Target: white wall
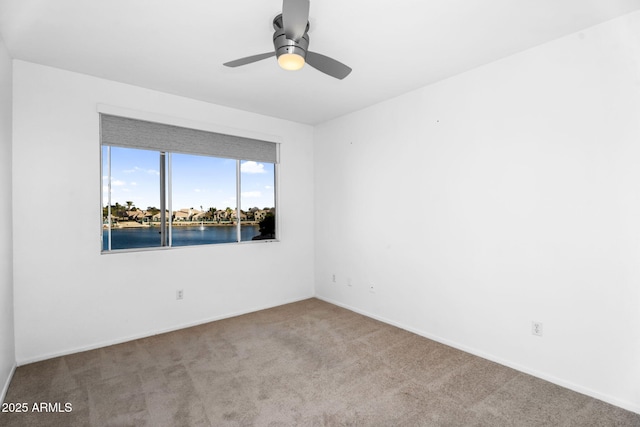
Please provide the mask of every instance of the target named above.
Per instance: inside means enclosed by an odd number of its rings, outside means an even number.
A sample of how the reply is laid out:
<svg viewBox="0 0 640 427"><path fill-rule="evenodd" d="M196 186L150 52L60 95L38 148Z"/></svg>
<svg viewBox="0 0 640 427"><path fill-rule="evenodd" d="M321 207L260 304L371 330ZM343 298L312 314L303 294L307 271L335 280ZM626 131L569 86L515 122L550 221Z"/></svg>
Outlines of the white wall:
<svg viewBox="0 0 640 427"><path fill-rule="evenodd" d="M15 365L13 294L13 267L12 244L12 220L10 207L12 198L12 181L11 177L12 165L11 131L12 127L12 63L3 41L0 37L0 202L4 208L0 213L0 402L2 401L6 392L11 374Z"/></svg>
<svg viewBox="0 0 640 427"><path fill-rule="evenodd" d="M13 180L15 315L16 357L19 364L98 346L313 296L313 198L312 127L306 126L21 61L14 61L14 111ZM206 246L155 251L101 255L100 156L97 104L135 110L225 130L237 129L244 136L273 135L281 141L281 165L279 169L279 213L281 242ZM178 288L184 289L184 300L176 301L175 294Z"/></svg>
<svg viewBox="0 0 640 427"><path fill-rule="evenodd" d="M634 13L527 51L316 127L314 145L316 208L316 292L318 296L640 413L640 13ZM544 337L531 335L531 321L544 322Z"/></svg>

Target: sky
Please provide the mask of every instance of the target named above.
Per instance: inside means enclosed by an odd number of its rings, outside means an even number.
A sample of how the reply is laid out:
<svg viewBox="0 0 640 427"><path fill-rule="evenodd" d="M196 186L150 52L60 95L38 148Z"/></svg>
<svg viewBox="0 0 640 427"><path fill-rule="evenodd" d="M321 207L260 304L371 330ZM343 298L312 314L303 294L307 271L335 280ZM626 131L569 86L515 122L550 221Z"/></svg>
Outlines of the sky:
<svg viewBox="0 0 640 427"><path fill-rule="evenodd" d="M199 210L201 206L205 211L212 207L223 210L230 206L233 210L236 206L236 160L173 153L171 157L172 181L172 210L193 208ZM140 150L127 148L111 147L111 167L112 185L111 204L126 205L126 201L132 201L134 206L144 210L150 207L159 207L159 155L157 151ZM247 210L253 207L274 207L274 164L249 161L241 161L241 210ZM108 204L108 183L107 148L103 146L103 207Z"/></svg>

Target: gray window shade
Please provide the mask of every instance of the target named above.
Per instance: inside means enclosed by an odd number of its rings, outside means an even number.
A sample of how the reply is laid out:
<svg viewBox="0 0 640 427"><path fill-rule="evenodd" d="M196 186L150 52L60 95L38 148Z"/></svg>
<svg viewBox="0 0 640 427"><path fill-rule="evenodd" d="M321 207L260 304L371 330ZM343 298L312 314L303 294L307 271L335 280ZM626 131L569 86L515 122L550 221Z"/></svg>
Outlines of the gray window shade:
<svg viewBox="0 0 640 427"><path fill-rule="evenodd" d="M211 132L140 120L104 114L100 114L101 134L101 144L104 145L162 151L189 154L208 155L217 157L277 163L277 144L272 142Z"/></svg>

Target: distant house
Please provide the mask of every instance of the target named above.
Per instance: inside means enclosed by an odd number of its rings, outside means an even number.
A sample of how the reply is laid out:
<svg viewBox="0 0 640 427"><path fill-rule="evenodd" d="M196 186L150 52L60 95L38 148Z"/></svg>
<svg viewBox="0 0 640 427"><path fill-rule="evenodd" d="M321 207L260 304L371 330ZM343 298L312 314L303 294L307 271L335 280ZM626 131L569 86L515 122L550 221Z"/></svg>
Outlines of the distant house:
<svg viewBox="0 0 640 427"><path fill-rule="evenodd" d="M247 219L247 215L241 209L240 214L240 221L246 221ZM237 220L238 216L237 215L237 209L232 211L231 218L233 220Z"/></svg>
<svg viewBox="0 0 640 427"><path fill-rule="evenodd" d="M217 213L219 212L219 217L221 221L229 221L232 217L232 211L230 210L220 210L222 211L218 211Z"/></svg>
<svg viewBox="0 0 640 427"><path fill-rule="evenodd" d="M145 212L141 210L129 210L131 211L126 211L126 215L128 219L128 220L133 221L143 222L143 221L145 217Z"/></svg>
<svg viewBox="0 0 640 427"><path fill-rule="evenodd" d="M160 222L160 218L161 214L159 211L158 213L152 216L151 218L153 222ZM168 210L166 211L165 211L167 218L169 215L169 214Z"/></svg>
<svg viewBox="0 0 640 427"><path fill-rule="evenodd" d="M217 222L219 222L223 220L225 211L219 210L217 210L213 213L212 218L213 220Z"/></svg>
<svg viewBox="0 0 640 427"><path fill-rule="evenodd" d="M153 215L152 213L148 211L144 211L144 215L142 219L143 224L144 223L148 223L152 221Z"/></svg>
<svg viewBox="0 0 640 427"><path fill-rule="evenodd" d="M254 220L258 222L262 221L268 212L269 211L263 210L258 210L254 212Z"/></svg>
<svg viewBox="0 0 640 427"><path fill-rule="evenodd" d="M192 216L189 210L179 210L173 212L173 220L176 221L190 221Z"/></svg>
<svg viewBox="0 0 640 427"><path fill-rule="evenodd" d="M258 210L254 212L254 219L257 223L261 221L265 218L267 214L271 213L275 214L275 210L276 209L273 208L269 209L264 209Z"/></svg>

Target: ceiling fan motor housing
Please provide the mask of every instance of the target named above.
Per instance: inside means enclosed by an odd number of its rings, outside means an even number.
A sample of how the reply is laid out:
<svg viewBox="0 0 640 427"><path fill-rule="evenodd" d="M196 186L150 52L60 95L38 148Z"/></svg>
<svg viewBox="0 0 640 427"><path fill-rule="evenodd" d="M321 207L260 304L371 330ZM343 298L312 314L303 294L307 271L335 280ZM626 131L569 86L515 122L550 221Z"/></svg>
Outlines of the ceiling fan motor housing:
<svg viewBox="0 0 640 427"><path fill-rule="evenodd" d="M309 43L309 37L307 33L309 27L308 23L304 34L298 41L287 38L285 31L282 25L282 15L277 15L273 22L275 30L273 36L273 40L276 56L279 57L284 54L296 54L305 59Z"/></svg>

